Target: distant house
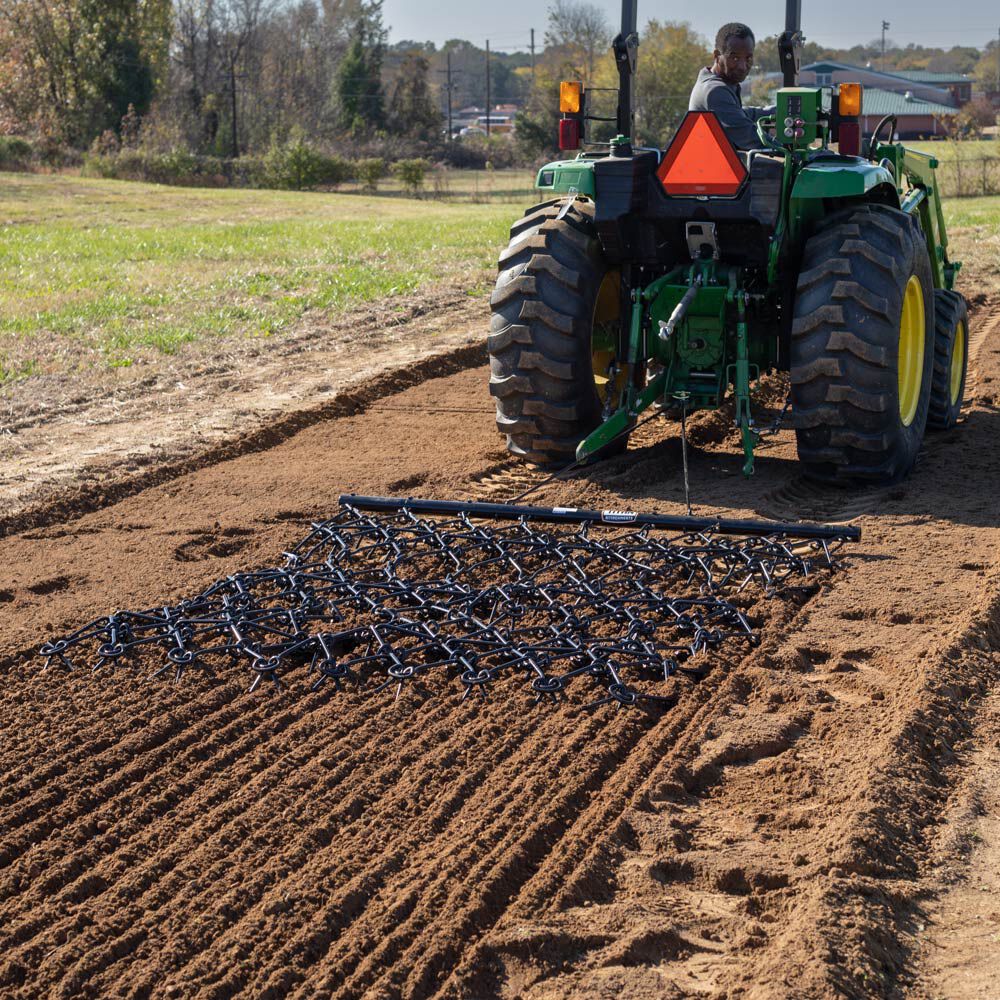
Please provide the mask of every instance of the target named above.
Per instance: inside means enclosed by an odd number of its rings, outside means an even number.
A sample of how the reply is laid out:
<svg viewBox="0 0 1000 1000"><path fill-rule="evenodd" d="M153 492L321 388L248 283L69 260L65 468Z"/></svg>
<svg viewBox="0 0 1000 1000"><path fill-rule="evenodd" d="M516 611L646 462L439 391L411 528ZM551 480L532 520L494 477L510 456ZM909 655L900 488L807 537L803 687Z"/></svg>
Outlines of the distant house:
<svg viewBox="0 0 1000 1000"><path fill-rule="evenodd" d="M457 134L466 129L466 135L486 134L487 122L491 133L503 134L513 132L515 128L514 119L521 106L511 103L494 105L491 111L487 114L486 109L478 106L468 106L453 113L453 130Z"/></svg>
<svg viewBox="0 0 1000 1000"><path fill-rule="evenodd" d="M968 75L951 73L941 73L926 71L897 71L894 75L920 85L931 85L937 88L946 89L951 93L954 103L960 108L971 101L972 97L973 80Z"/></svg>
<svg viewBox="0 0 1000 1000"><path fill-rule="evenodd" d="M884 73L868 67L859 67L832 61L819 61L802 68L799 81L806 86L831 86L846 82L860 82L864 88L862 129L869 134L885 115L894 114L897 118L896 134L904 140L947 134L949 119L956 115L962 103L958 95L964 95L967 84L971 98L971 81L956 75L923 73Z"/></svg>
<svg viewBox="0 0 1000 1000"><path fill-rule="evenodd" d="M919 99L910 91L900 93L873 88L865 88L863 98L862 132L870 135L881 119L891 114L897 117L896 133L900 139L915 139L947 135L949 128L949 121L958 111L957 107Z"/></svg>

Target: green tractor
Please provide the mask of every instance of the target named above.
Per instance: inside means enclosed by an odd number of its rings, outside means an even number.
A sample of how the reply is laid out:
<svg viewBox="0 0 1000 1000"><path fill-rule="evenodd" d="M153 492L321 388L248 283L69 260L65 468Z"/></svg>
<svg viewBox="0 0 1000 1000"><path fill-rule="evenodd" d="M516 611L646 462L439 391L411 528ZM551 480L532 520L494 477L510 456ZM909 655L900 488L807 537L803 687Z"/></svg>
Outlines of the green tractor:
<svg viewBox="0 0 1000 1000"><path fill-rule="evenodd" d="M863 144L861 135L862 91L859 83L827 89L798 87L801 0L787 0L786 29L778 42L784 78L775 115L757 122L763 149L738 153L712 113L689 112L666 152L635 146L633 104L638 38L636 0L623 0L622 30L613 45L619 76L617 135L608 145L544 166L536 186L550 196L513 226L492 299L490 390L512 454L544 467L591 460L621 451L640 414L650 406L690 412L722 405L730 391L745 456L743 472L752 475L758 434L750 388L764 373L790 372L790 413L805 474L825 481L891 483L911 471L926 429L953 427L962 405L969 347L965 299L952 288L960 265L950 259L935 172L937 160L893 141L896 120L886 117ZM561 86L560 149L583 148L588 101L581 83Z"/></svg>

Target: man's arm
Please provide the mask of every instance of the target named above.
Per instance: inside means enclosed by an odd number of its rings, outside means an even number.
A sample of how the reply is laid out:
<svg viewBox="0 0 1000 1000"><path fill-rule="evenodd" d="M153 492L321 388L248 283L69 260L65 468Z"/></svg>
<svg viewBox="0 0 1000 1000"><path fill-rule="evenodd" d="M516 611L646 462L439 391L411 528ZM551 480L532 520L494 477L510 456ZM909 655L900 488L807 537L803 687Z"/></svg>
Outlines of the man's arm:
<svg viewBox="0 0 1000 1000"><path fill-rule="evenodd" d="M776 104L762 108L744 106L743 109L756 123L760 118L767 117L773 117L776 112Z"/></svg>
<svg viewBox="0 0 1000 1000"><path fill-rule="evenodd" d="M756 118L763 114L766 109L744 109L731 89L726 86L715 86L707 89L705 100L708 110L714 113L724 127L727 135L737 149L746 150L764 148L757 134L755 123Z"/></svg>

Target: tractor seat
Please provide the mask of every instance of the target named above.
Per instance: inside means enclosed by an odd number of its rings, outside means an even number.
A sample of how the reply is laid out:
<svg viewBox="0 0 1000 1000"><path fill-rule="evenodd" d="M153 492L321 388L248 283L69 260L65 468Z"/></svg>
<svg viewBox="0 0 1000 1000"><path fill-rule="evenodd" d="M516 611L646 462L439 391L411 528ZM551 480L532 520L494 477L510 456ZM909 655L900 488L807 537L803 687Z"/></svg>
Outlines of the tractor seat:
<svg viewBox="0 0 1000 1000"><path fill-rule="evenodd" d="M781 191L784 169L784 158L773 154L766 150L739 151L739 156L746 166L749 174L750 198L751 214L763 223L772 227L776 225L780 209Z"/></svg>

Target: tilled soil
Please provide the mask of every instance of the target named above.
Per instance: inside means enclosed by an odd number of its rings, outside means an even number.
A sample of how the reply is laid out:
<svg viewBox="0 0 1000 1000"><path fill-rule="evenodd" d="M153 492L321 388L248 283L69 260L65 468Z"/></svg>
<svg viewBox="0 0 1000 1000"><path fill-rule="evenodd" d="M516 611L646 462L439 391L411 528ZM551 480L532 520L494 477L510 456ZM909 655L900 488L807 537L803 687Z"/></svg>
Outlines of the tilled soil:
<svg viewBox="0 0 1000 1000"><path fill-rule="evenodd" d="M930 437L913 478L893 490L829 491L797 476L792 432L782 431L760 455L757 475L747 482L723 413L693 420L691 481L698 513L854 521L864 532L847 565L806 602L775 601L764 611L763 644L747 656L733 650L669 712L585 711L579 704L533 705L519 689L459 704L453 689L397 701L326 688L311 694L304 671L285 690L244 691L245 676L191 676L176 684L130 673L39 672L38 644L107 611L178 599L232 570L269 564L345 491L504 500L545 479L509 460L496 433L482 363L468 352L453 358L449 375L353 394L354 404L144 484L64 495L0 540L0 757L7 777L0 791L0 993L6 996L453 998L892 996L912 987L924 912L948 848L944 819L974 757L962 753L1000 664L1000 566L996 498L1000 489L1000 309L990 302L978 308L970 406L959 429ZM678 425L666 419L641 428L627 455L532 495L534 502L683 512Z"/></svg>

